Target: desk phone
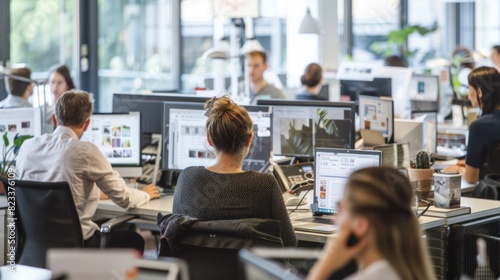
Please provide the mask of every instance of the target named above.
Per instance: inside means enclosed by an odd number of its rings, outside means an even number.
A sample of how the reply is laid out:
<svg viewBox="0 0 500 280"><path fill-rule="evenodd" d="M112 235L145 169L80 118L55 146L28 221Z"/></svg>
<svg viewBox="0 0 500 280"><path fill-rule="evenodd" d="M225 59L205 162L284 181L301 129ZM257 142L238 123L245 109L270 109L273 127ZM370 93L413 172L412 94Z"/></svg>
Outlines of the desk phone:
<svg viewBox="0 0 500 280"><path fill-rule="evenodd" d="M314 162L307 162L305 163L300 163L292 165L279 165L273 162L273 173L277 180L283 192L290 191L292 186L296 184L310 179L314 179Z"/></svg>

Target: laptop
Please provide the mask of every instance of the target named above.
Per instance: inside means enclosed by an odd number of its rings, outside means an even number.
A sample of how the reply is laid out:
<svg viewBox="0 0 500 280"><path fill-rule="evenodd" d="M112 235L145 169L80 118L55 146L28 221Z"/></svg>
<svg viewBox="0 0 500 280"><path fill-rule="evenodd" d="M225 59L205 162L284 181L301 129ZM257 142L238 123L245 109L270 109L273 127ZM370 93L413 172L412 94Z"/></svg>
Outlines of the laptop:
<svg viewBox="0 0 500 280"><path fill-rule="evenodd" d="M351 173L362 168L380 166L382 161L382 151L376 151L328 148L317 148L315 151L315 157L314 172L315 176L314 189L314 200L313 207L316 216L304 217L300 217L292 220L292 224L295 230L302 231L322 233L333 233L337 228L332 216L338 212L338 204L342 199L345 185ZM316 215L322 215L325 217L319 217Z"/></svg>

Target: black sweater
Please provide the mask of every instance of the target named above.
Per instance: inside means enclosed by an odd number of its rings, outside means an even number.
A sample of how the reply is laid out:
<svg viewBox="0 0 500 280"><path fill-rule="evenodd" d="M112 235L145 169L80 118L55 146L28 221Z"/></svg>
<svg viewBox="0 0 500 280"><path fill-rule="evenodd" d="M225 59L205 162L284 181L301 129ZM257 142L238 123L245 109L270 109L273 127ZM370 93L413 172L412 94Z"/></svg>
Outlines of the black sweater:
<svg viewBox="0 0 500 280"><path fill-rule="evenodd" d="M174 196L173 213L183 214L205 220L218 220L251 218L272 219L280 221L281 227L281 234L284 246L297 246L297 240L286 209L278 183L272 175L250 171L236 174L224 174L212 172L202 167L189 167L182 171L179 176Z"/></svg>

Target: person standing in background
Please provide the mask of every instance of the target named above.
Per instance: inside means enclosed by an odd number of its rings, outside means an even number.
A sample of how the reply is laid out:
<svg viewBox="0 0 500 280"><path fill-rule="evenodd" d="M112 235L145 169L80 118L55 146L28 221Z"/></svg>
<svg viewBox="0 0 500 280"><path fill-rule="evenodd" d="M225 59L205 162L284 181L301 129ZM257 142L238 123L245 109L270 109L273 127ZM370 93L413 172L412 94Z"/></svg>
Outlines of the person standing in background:
<svg viewBox="0 0 500 280"><path fill-rule="evenodd" d="M297 100L322 100L327 101L327 99L319 95L322 86L323 78L323 73L322 69L320 65L316 63L310 63L305 69L304 73L301 77L301 84L303 85L303 89L296 97Z"/></svg>
<svg viewBox="0 0 500 280"><path fill-rule="evenodd" d="M0 102L0 108L13 108L34 107L28 100L32 93L34 88L34 84L29 82L22 81L9 77L8 82L9 89L8 90L9 94L5 99ZM28 68L19 68L11 70L10 74L12 75L28 79L31 79L31 70Z"/></svg>
<svg viewBox="0 0 500 280"><path fill-rule="evenodd" d="M493 64L494 69L495 67L500 73L500 45L496 45L492 47L491 51L491 55L490 57Z"/></svg>

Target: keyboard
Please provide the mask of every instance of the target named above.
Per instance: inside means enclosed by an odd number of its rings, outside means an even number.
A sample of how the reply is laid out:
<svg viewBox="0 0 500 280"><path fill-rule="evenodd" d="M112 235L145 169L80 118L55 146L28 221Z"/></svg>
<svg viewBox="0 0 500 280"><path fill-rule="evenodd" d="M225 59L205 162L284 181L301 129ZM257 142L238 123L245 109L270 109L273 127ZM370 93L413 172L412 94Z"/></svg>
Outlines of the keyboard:
<svg viewBox="0 0 500 280"><path fill-rule="evenodd" d="M334 225L335 223L333 219L324 218L312 217L309 217L305 218L297 219L297 221L305 222L318 223L325 224Z"/></svg>

